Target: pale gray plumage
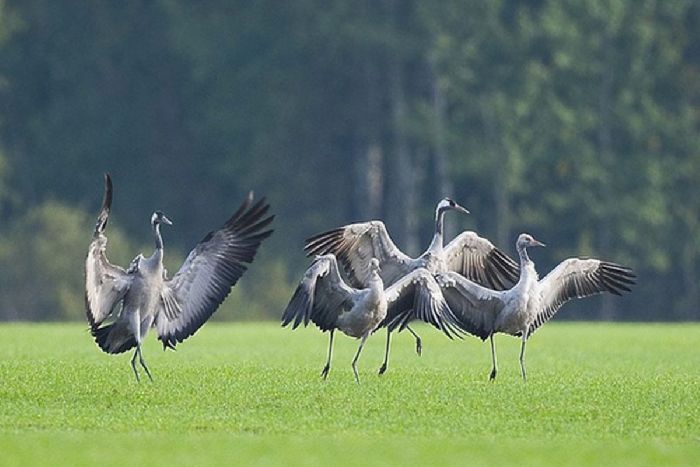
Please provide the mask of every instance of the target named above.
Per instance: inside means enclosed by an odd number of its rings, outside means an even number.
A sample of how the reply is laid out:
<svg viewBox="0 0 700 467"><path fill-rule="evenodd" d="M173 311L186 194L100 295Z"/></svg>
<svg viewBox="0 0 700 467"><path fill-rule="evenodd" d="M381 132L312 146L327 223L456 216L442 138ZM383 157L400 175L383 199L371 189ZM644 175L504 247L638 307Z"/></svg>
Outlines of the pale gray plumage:
<svg viewBox="0 0 700 467"><path fill-rule="evenodd" d="M493 334L499 332L522 337L520 360L522 375L526 379L524 360L525 343L535 330L551 318L563 304L574 298L581 298L604 292L620 295L622 291L629 291L636 277L630 269L613 263L592 259L571 258L562 262L543 279L539 280L534 264L528 257L526 247L545 246L528 234L520 234L516 244L520 259L520 278L516 285L509 290L497 291L486 288L452 272L439 273L436 278L452 311L460 321L462 329L484 340L489 337L491 342L493 368L489 378L494 379L497 372L496 354Z"/></svg>
<svg viewBox="0 0 700 467"><path fill-rule="evenodd" d="M86 260L86 310L92 333L101 349L109 353L121 353L136 347L131 363L137 379L140 379L135 364L136 356L149 377L152 377L141 355L141 344L151 326L155 326L158 336L164 347L172 348L196 332L216 310L253 260L261 242L271 234L273 230L263 230L272 222L273 216L265 217L269 207L263 199L254 204L251 193L237 211L220 229L211 232L192 250L182 266L172 279L167 279L163 264L163 244L159 226L172 223L159 210L154 213L151 220L156 249L150 257L137 256L126 270L110 263L106 256L107 238L104 234L112 202L112 184L110 176L105 174L105 190L103 202Z"/></svg>
<svg viewBox="0 0 700 467"><path fill-rule="evenodd" d="M369 276L369 258L378 258L381 268L380 274L384 282L388 286L416 269L422 268L433 274L449 271L454 271L479 284L498 290L506 289L518 280L519 272L517 263L496 247L488 240L479 236L475 232L465 231L444 247L444 216L447 211L454 210L465 213L470 212L449 198L444 198L437 204L435 212L435 231L431 243L424 253L415 259L405 254L395 245L381 220L351 224L313 236L307 240L304 248L308 255L331 253L337 256L354 286L362 288ZM420 338L407 326L408 322L401 322L401 328L405 327L417 337L417 350L420 350ZM389 323L389 331L394 330L398 322Z"/></svg>
<svg viewBox="0 0 700 467"><path fill-rule="evenodd" d="M334 331L338 329L349 336L362 339L352 364L355 378L359 382L356 364L366 339L386 320L401 323L413 316L431 323L449 335L456 332L456 322L445 302L441 291L432 275L424 269L418 269L401 278L385 290L379 271L379 261L373 257L368 261L370 274L367 280L367 287L359 289L348 286L340 275L335 255L330 254L317 257L304 275L282 316L282 326L292 324L293 329L310 321L317 325L322 331L330 331L329 349L327 362L322 372L324 378L328 375L332 353Z"/></svg>

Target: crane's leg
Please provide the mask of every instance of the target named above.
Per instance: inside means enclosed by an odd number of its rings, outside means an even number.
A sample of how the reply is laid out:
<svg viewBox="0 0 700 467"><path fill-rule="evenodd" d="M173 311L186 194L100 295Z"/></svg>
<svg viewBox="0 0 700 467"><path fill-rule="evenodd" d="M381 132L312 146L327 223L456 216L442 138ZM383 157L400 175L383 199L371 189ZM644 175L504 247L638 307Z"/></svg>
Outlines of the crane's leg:
<svg viewBox="0 0 700 467"><path fill-rule="evenodd" d="M352 363L352 367L356 381L358 384L360 383L358 374L356 364L359 358L361 352L369 333L362 336L359 347L355 356L353 359Z"/></svg>
<svg viewBox="0 0 700 467"><path fill-rule="evenodd" d="M490 341L492 357L492 370L490 375L490 379L491 381L495 380L497 373L497 360L494 340L492 332L489 337L490 337Z"/></svg>
<svg viewBox="0 0 700 467"><path fill-rule="evenodd" d="M423 355L422 354L422 341L419 335L415 332L407 324L406 328L414 337L416 341L416 351L419 356Z"/></svg>
<svg viewBox="0 0 700 467"><path fill-rule="evenodd" d="M153 380L152 376L142 356L141 347L141 345L137 345L137 352L139 357L139 361L141 365L152 383Z"/></svg>
<svg viewBox="0 0 700 467"><path fill-rule="evenodd" d="M524 381L526 381L526 374L524 358L525 356L525 347L528 336L527 330L525 330L522 334L522 339L520 357L519 356L522 375Z"/></svg>
<svg viewBox="0 0 700 467"><path fill-rule="evenodd" d="M137 382L141 383L140 382L140 378L138 372L136 368L136 359L138 351L138 345L137 348L134 352L133 356L131 360L131 365L133 370L136 377Z"/></svg>
<svg viewBox="0 0 700 467"><path fill-rule="evenodd" d="M325 379L326 379L330 370L330 365L332 356L333 340L334 334L334 330L333 328L330 332L330 338L328 354L327 360L326 364L321 373L321 376Z"/></svg>
<svg viewBox="0 0 700 467"><path fill-rule="evenodd" d="M390 340L391 332L387 326L387 335L385 353L384 361L379 370L378 374L381 375L386 371L388 364L389 353L390 347Z"/></svg>

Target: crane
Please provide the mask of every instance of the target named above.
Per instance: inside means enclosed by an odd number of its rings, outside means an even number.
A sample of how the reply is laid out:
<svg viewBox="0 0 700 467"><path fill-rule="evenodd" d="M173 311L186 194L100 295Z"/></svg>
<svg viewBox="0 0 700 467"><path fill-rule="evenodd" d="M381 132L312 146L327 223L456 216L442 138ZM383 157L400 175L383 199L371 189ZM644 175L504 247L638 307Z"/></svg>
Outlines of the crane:
<svg viewBox="0 0 700 467"><path fill-rule="evenodd" d="M111 264L106 255L107 238L105 232L111 208L113 187L110 175L105 173L105 190L101 208L85 262L86 280L85 290L87 318L95 341L102 350L111 354L123 353L135 347L131 363L136 379L141 381L136 366L136 357L151 381L152 376L142 356L141 345L150 328L155 327L163 347L172 349L197 331L216 310L252 262L262 241L271 235L272 230L265 230L275 216L266 216L269 207L264 198L253 204L253 194L249 194L238 209L222 227L207 234L190 253L177 273L170 280L163 266L164 251L160 225L172 225L171 221L160 211L153 212L151 226L155 242L155 250L151 256L138 255L127 269Z"/></svg>
<svg viewBox="0 0 700 467"><path fill-rule="evenodd" d="M630 291L630 286L635 283L635 275L631 269L615 263L593 259L571 258L565 260L540 281L534 263L528 256L527 247L545 246L529 234L523 233L517 238L516 247L519 256L521 273L518 281L511 289L500 291L492 290L471 281L459 274L449 271L437 274L436 278L453 313L460 321L463 330L482 339L490 338L493 368L489 379L494 380L497 373L497 364L494 334L500 332L521 338L520 364L523 379L527 380L524 360L526 342L537 329L554 316L563 304L574 298L582 298L605 292L617 295Z"/></svg>
<svg viewBox="0 0 700 467"><path fill-rule="evenodd" d="M317 256L302 278L282 316L282 327L291 324L294 330L302 323L306 326L310 320L323 332L329 331L330 336L327 362L320 375L325 379L330 371L334 334L336 329L351 337L360 338L360 343L352 363L355 380L360 383L356 365L366 340L388 318L397 318L401 315L409 313L436 326L449 336L457 332L457 322L447 306L441 291L432 275L425 269L416 269L385 289L380 274L380 262L373 257L369 261L367 286L360 289L348 286L340 275L336 258L331 254Z"/></svg>

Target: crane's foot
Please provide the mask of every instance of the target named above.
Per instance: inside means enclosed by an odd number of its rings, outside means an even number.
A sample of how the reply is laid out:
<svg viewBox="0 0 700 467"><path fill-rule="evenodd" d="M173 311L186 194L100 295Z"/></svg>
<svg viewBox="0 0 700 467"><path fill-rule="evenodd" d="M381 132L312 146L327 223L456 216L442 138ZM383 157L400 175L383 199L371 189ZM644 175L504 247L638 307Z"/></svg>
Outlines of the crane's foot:
<svg viewBox="0 0 700 467"><path fill-rule="evenodd" d="M387 366L386 362L382 364L378 372L378 375L382 375L386 372L387 368Z"/></svg>
<svg viewBox="0 0 700 467"><path fill-rule="evenodd" d="M420 337L416 337L416 352L418 356L421 356L422 354L422 341Z"/></svg>
<svg viewBox="0 0 700 467"><path fill-rule="evenodd" d="M497 371L495 368L491 371L489 379L490 381L494 381L496 377L497 373Z"/></svg>
<svg viewBox="0 0 700 467"><path fill-rule="evenodd" d="M330 364L326 364L321 373L321 375L325 381L326 380L330 370Z"/></svg>

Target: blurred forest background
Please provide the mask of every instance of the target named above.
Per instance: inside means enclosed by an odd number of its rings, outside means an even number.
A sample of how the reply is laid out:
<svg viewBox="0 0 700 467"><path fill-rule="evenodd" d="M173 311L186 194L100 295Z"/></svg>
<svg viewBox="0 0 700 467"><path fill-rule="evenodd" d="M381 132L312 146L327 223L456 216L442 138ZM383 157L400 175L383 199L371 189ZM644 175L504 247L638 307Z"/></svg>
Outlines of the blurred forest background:
<svg viewBox="0 0 700 467"><path fill-rule="evenodd" d="M153 250L149 222L152 211L162 209L176 224L164 230L169 271L175 272L186 254L206 232L222 224L250 189L269 198L276 214L275 231L216 319L278 318L307 262L302 251L304 237L354 220L383 219L398 246L415 255L426 247L432 234L435 202L447 194L471 210L473 215L447 214L450 234L473 228L513 255L516 235L526 230L549 245L532 253L541 275L569 255L592 255L632 266L640 277L632 295L583 301L565 308L559 318L639 320L696 320L700 318L700 2L687 0L502 0L490 1L344 0L246 1L124 0L104 1L0 0L0 320L83 319L83 262L102 194L102 173L111 172L116 188L109 233L111 261L125 265L138 253Z"/></svg>

